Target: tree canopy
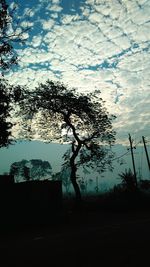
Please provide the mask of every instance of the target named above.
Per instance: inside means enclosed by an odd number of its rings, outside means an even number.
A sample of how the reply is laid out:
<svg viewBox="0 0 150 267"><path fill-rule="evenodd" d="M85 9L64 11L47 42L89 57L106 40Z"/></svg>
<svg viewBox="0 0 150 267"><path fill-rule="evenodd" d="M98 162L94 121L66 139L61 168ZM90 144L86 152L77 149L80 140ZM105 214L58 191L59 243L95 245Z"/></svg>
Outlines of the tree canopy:
<svg viewBox="0 0 150 267"><path fill-rule="evenodd" d="M8 70L15 64L17 64L17 55L14 48L14 45L17 41L17 43L21 43L26 39L25 32L28 31L29 27L27 26L24 28L17 17L15 13L17 9L17 6L14 2L10 5L8 5L6 0L0 0L0 72L2 73L7 70Z"/></svg>
<svg viewBox="0 0 150 267"><path fill-rule="evenodd" d="M5 72L9 70L15 64L17 64L17 55L14 48L14 43L21 43L26 39L24 33L30 28L27 26L20 26L22 25L18 18L16 14L17 6L14 2L8 5L6 0L0 0L0 72L1 76L4 76ZM9 85L8 82L0 77L0 147L7 146L12 142L12 133L11 135L13 123L10 121L11 113L13 106L12 104L16 98L17 91L19 92L17 88L14 91L14 87ZM27 20L26 16L24 19Z"/></svg>
<svg viewBox="0 0 150 267"><path fill-rule="evenodd" d="M101 97L99 91L94 91L93 93L83 94L74 89L70 89L64 86L62 83L54 82L48 80L45 84L40 84L34 91L24 90L24 96L20 102L21 111L24 125L25 133L28 131L30 138L34 138L34 136L46 141L58 141L63 143L66 142L71 144L70 150L64 155L65 163L67 163L71 169L70 178L76 193L77 200L81 198L79 187L77 183L77 168L78 164L83 166L84 165L90 167L97 166L97 169L103 171L106 166L111 166L111 160L112 154L108 153L110 150L110 146L115 142L115 133L112 127L112 121L115 117L109 115L106 109L105 104Z"/></svg>
<svg viewBox="0 0 150 267"><path fill-rule="evenodd" d="M9 139L11 126L12 126L11 122L6 121L6 118L8 118L10 110L11 110L10 103L10 95L8 90L6 94L6 88L5 84L1 81L0 82L0 147L5 146L7 146L10 142L11 144L11 140Z"/></svg>
<svg viewBox="0 0 150 267"><path fill-rule="evenodd" d="M9 174L14 176L16 182L26 181L33 180L50 179L52 176L52 168L49 162L38 159L34 159L30 160L20 160L22 161L12 163L10 167L10 171Z"/></svg>
<svg viewBox="0 0 150 267"><path fill-rule="evenodd" d="M12 111L14 110L14 106L17 100L20 96L21 92L21 90L19 86L13 86L9 85L7 81L4 79L0 79L0 148L2 147L6 147L10 144L11 144L13 140L12 133L12 128L13 124L12 117Z"/></svg>

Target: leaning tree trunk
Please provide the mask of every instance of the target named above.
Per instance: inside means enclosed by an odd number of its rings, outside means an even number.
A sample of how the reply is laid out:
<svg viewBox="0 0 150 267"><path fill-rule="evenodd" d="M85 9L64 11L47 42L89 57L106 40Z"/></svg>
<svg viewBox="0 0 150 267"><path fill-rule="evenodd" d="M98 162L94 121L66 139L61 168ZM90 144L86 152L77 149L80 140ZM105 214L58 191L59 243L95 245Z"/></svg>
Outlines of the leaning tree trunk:
<svg viewBox="0 0 150 267"><path fill-rule="evenodd" d="M73 147L72 151L73 153L70 159L70 163L71 171L70 179L74 189L75 193L76 201L77 203L81 203L81 194L79 186L77 182L77 169L75 161L77 156L78 156L79 151L81 147L80 143L75 150ZM74 145L71 146L74 147Z"/></svg>

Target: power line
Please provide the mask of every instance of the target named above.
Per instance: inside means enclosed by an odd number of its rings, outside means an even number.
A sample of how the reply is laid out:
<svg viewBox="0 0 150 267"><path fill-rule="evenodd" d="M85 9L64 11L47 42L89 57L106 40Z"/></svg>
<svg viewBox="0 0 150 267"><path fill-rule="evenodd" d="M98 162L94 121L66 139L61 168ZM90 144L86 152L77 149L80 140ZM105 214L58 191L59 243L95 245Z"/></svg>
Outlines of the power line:
<svg viewBox="0 0 150 267"><path fill-rule="evenodd" d="M129 153L131 151L127 151L127 152L119 156L112 160L113 161L123 157Z"/></svg>
<svg viewBox="0 0 150 267"><path fill-rule="evenodd" d="M129 153L130 151L129 152L130 148L129 147L128 151L117 157L112 160L113 161L123 157ZM139 143L143 142L141 140L139 141L135 144L135 148Z"/></svg>
<svg viewBox="0 0 150 267"><path fill-rule="evenodd" d="M140 143L142 143L141 139L140 141L139 141L133 146L135 147Z"/></svg>
<svg viewBox="0 0 150 267"><path fill-rule="evenodd" d="M129 154L130 150L130 148L128 148L128 151L117 157L111 160L114 161L123 157L128 154ZM143 142L142 141L142 140L139 141L134 145L135 149L137 145ZM147 140L146 141L147 143ZM150 141L150 140L149 139L149 141Z"/></svg>

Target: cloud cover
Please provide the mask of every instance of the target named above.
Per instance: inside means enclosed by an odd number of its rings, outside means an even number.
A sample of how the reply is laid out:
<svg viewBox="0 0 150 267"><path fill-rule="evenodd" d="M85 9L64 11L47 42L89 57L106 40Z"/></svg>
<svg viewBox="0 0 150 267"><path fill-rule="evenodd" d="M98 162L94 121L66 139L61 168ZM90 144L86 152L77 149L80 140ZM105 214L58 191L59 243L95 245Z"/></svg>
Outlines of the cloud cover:
<svg viewBox="0 0 150 267"><path fill-rule="evenodd" d="M27 84L34 87L38 82L43 82L48 78L54 80L60 80L71 87L75 87L84 92L96 89L100 89L109 111L117 116L114 126L117 131L117 142L125 142L128 132L135 134L139 137L143 135L149 135L150 129L150 118L149 114L150 98L150 11L150 2L145 0L137 0L133 1L127 0L81 0L77 1L73 0L67 1L51 0L37 1L35 6L31 1L30 6L24 8L31 9L33 28L30 33L30 37L25 47L18 49L19 59L20 57L19 67L9 74L12 83Z"/></svg>

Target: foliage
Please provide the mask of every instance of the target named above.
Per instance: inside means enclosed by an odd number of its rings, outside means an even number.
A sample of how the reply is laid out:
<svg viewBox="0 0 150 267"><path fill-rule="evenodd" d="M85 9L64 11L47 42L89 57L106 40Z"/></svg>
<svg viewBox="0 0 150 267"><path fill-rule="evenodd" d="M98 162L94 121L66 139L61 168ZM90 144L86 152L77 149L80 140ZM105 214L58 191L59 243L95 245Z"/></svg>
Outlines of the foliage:
<svg viewBox="0 0 150 267"><path fill-rule="evenodd" d="M20 96L21 92L21 90L19 86L14 87L10 85L9 85L7 81L3 79L0 79L0 147L7 146L12 143L13 140L12 135L12 127L13 125L11 112L13 111L15 103Z"/></svg>
<svg viewBox="0 0 150 267"><path fill-rule="evenodd" d="M121 179L123 188L124 188L129 191L134 191L136 188L136 183L134 175L131 170L132 169L127 170L126 168L125 172L123 172L120 174L119 175Z"/></svg>
<svg viewBox="0 0 150 267"><path fill-rule="evenodd" d="M140 180L139 185L140 189L145 190L150 190L150 180Z"/></svg>
<svg viewBox="0 0 150 267"><path fill-rule="evenodd" d="M20 44L26 39L25 33L29 28L27 23L25 23L26 26L24 27L17 17L17 13L15 13L17 10L17 5L13 3L9 5L7 4L6 0L0 0L0 72L3 76L6 70L8 70L15 64L17 64L17 56L15 50L13 46L16 42ZM11 111L13 110L13 103L16 99L17 95L20 90L16 86L15 89L2 79L0 81L0 147L7 146L12 143L12 128L13 124L10 119L11 115ZM28 19L25 15L24 20Z"/></svg>
<svg viewBox="0 0 150 267"><path fill-rule="evenodd" d="M109 115L105 107L104 102L100 96L100 92L96 91L88 94L83 94L74 89L68 89L63 84L53 82L48 80L45 84L40 84L34 91L24 90L24 96L20 101L21 112L24 126L29 133L29 138L34 137L35 131L41 139L49 141L58 141L63 143L66 142L71 144L71 147L64 156L64 160L68 162L71 170L70 178L78 198L80 198L80 192L79 187L76 181L77 179L77 169L78 165L85 165L93 168L97 165L97 170L103 171L105 169L106 165L111 167L112 152L109 154L110 150L110 146L115 142L115 133L112 128L112 121L115 117Z"/></svg>
<svg viewBox="0 0 150 267"><path fill-rule="evenodd" d="M11 139L9 139L10 135L11 135L10 130L12 126L12 123L7 121L6 122L6 118L8 118L10 110L11 110L10 101L10 94L8 89L6 93L6 85L2 82L0 82L0 147L3 146L7 146L10 142L11 144Z"/></svg>
<svg viewBox="0 0 150 267"><path fill-rule="evenodd" d="M11 164L10 171L10 175L13 175L16 181L21 181L22 179L26 181L33 180L42 180L46 177L47 178L51 178L52 173L52 169L50 163L47 161L43 161L39 159L34 159L27 161L28 160L24 160L17 162L13 162L15 163Z"/></svg>
<svg viewBox="0 0 150 267"><path fill-rule="evenodd" d="M0 70L2 73L10 68L12 65L17 64L17 55L14 48L14 43L22 43L26 39L25 32L29 30L29 26L23 27L21 23L17 17L17 5L15 4L8 5L6 0L0 0Z"/></svg>

